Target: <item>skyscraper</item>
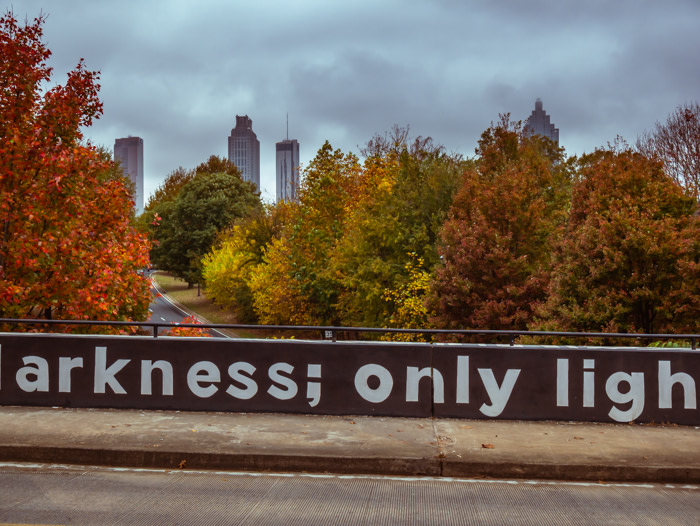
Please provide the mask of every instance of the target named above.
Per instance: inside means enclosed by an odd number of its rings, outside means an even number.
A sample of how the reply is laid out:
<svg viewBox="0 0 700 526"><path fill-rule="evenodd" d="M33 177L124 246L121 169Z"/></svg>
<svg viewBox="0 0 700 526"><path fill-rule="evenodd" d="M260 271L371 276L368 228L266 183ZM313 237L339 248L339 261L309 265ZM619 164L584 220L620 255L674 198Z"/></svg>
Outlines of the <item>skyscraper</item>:
<svg viewBox="0 0 700 526"><path fill-rule="evenodd" d="M228 139L228 160L235 164L241 173L243 180L253 182L259 190L260 188L260 143L252 129L252 121L247 115L243 116L236 115L236 125Z"/></svg>
<svg viewBox="0 0 700 526"><path fill-rule="evenodd" d="M135 201L135 212L138 216L144 209L144 182L143 159L143 139L136 137L128 136L130 137L116 139L114 146L114 160L119 162L124 174L130 178L135 188L134 203Z"/></svg>
<svg viewBox="0 0 700 526"><path fill-rule="evenodd" d="M543 105L541 99L537 97L535 104L535 109L525 123L523 130L524 136L528 137L534 135L540 135L548 138L555 142L558 146L559 142L559 130L554 124L550 123L550 117L543 109Z"/></svg>
<svg viewBox="0 0 700 526"><path fill-rule="evenodd" d="M276 143L276 195L277 201L287 200L288 201L296 201L299 178L299 143L295 140L287 140Z"/></svg>

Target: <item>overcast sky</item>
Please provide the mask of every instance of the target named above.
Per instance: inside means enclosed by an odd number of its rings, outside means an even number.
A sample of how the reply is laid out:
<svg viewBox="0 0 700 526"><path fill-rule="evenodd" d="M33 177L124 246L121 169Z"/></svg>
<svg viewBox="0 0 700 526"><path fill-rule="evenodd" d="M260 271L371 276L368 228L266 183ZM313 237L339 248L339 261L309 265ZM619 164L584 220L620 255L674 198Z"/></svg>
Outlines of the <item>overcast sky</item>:
<svg viewBox="0 0 700 526"><path fill-rule="evenodd" d="M212 155L227 156L227 139L238 115L249 115L260 143L262 197L271 202L275 196L275 143L286 138L286 117L289 113L289 138L299 140L301 163L305 166L327 139L335 148L356 152L375 134L390 130L393 125L409 125L413 135L430 136L449 151L473 156L479 136L500 113L510 112L514 120L527 119L538 96L560 132L560 143L570 155L587 153L621 135L630 143L681 104L700 100L700 0L509 0L297 0L293 1L175 0L0 0L21 19L46 14L45 40L53 54L54 80L63 83L67 72L83 57L89 70L100 70L104 114L85 134L93 143L113 149L114 139L131 135L144 138L145 198L177 167L192 168Z"/></svg>

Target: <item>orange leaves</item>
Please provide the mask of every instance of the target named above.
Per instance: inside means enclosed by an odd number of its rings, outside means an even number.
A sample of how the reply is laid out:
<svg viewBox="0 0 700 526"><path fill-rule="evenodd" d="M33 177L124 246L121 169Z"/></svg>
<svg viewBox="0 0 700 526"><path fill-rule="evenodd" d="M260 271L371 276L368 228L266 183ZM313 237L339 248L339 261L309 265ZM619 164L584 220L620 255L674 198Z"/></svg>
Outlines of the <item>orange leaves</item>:
<svg viewBox="0 0 700 526"><path fill-rule="evenodd" d="M176 327L169 330L164 333L165 336L190 337L211 337L211 334L206 329L193 327ZM189 316L184 318L181 323L186 324L200 324L199 320L194 316Z"/></svg>
<svg viewBox="0 0 700 526"><path fill-rule="evenodd" d="M442 227L440 251L445 264L438 267L432 298L437 314L434 321L441 327L504 329L526 328L534 315L534 307L546 297L552 247L557 226L565 219L571 173L560 151L551 151L550 144L538 138L523 139L505 117L498 126L493 126L482 134L478 152L481 156L475 167L466 172L462 187L456 195L449 218Z"/></svg>
<svg viewBox="0 0 700 526"><path fill-rule="evenodd" d="M700 327L699 274L692 264L700 259L700 223L694 215L697 205L670 176L665 173L660 163L626 149L598 150L580 160L580 176L574 186L569 220L554 253L556 266L549 299L541 314L565 330L628 332L697 332Z"/></svg>
<svg viewBox="0 0 700 526"><path fill-rule="evenodd" d="M98 114L101 107L97 95L96 74L86 71L82 63L69 76L67 84L46 91L42 83L50 78L50 70L44 62L50 53L41 41L43 18L22 27L9 14L0 20L1 77L11 89L0 91L0 212L0 289L11 293L0 294L0 315L6 317L48 316L66 319L145 319L150 298L148 283L135 273L148 262L148 243L130 224L131 204L123 183L111 176L112 164L108 154L78 143L81 136L79 128Z"/></svg>

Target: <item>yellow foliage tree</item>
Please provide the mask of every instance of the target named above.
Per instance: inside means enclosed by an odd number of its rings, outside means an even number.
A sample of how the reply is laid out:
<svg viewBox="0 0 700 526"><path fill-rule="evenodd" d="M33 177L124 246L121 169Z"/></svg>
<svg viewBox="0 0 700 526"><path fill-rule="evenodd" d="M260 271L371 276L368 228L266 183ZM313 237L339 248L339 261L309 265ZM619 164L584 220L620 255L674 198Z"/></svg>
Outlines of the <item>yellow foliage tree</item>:
<svg viewBox="0 0 700 526"><path fill-rule="evenodd" d="M288 277L293 274L292 255L292 248L287 237L279 237L272 241L263 258L263 264L256 268L256 272L250 274L248 283L253 297L253 307L261 324L272 325L286 324L297 325L311 325L315 322L310 314L310 307L307 300L301 293L297 283Z"/></svg>
<svg viewBox="0 0 700 526"><path fill-rule="evenodd" d="M432 327L429 321L428 310L425 304L426 297L430 290L431 277L429 272L424 267L425 263L423 259L414 252L408 254L409 260L404 268L408 275L407 280L395 288L385 291L382 299L390 305L392 313L388 321L386 328L426 329ZM383 340L392 341L428 341L425 335L410 333L397 333L382 337Z"/></svg>

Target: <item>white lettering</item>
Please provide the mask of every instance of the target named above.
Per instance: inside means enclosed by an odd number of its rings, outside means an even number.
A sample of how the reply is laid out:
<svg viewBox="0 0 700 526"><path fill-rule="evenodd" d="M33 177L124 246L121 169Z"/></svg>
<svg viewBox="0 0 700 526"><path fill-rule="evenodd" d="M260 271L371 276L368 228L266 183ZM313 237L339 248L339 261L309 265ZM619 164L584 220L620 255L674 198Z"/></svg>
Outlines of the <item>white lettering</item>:
<svg viewBox="0 0 700 526"><path fill-rule="evenodd" d="M456 399L456 403L460 403L469 404L469 356L458 356L457 361L457 380Z"/></svg>
<svg viewBox="0 0 700 526"><path fill-rule="evenodd" d="M583 380L583 407L595 407L595 396L594 381L595 373L591 371L583 372L584 379ZM595 360L591 359L584 359L584 369L593 369L595 366Z"/></svg>
<svg viewBox="0 0 700 526"><path fill-rule="evenodd" d="M59 392L71 393L71 371L75 368L83 368L83 358L81 357L76 358L60 357L59 360Z"/></svg>
<svg viewBox="0 0 700 526"><path fill-rule="evenodd" d="M393 386L393 379L391 374L387 369L380 365L376 364L368 364L361 367L357 372L355 376L354 382L357 393L366 400L373 403L380 403L386 400L391 393ZM379 385L373 389L368 386L368 379L372 376L379 378Z"/></svg>
<svg viewBox="0 0 700 526"><path fill-rule="evenodd" d="M20 368L16 374L17 385L25 392L49 392L49 379L48 362L43 358L36 356L28 356L22 358L25 367ZM35 380L30 380L27 376L35 376ZM29 367L30 364L36 367Z"/></svg>
<svg viewBox="0 0 700 526"><path fill-rule="evenodd" d="M289 374L293 373L294 368L292 365L283 362L274 364L268 369L268 375L270 379L286 389L282 389L274 384L270 386L267 391L272 396L281 400L288 400L293 398L297 394L298 390L297 384L292 379L280 374L282 372Z"/></svg>
<svg viewBox="0 0 700 526"><path fill-rule="evenodd" d="M207 398L212 396L217 392L218 388L212 384L220 382L220 371L214 363L207 361L202 361L193 365L189 370L187 376L188 387L192 393L201 398ZM211 384L204 387L199 384L206 381Z"/></svg>
<svg viewBox="0 0 700 526"><path fill-rule="evenodd" d="M311 407L315 407L320 402L321 392L321 387L320 382L307 382L307 399ZM321 364L307 364L307 378L321 378Z"/></svg>
<svg viewBox="0 0 700 526"><path fill-rule="evenodd" d="M252 378L240 373L245 372L252 376L256 369L252 364L245 362L237 362L230 365L228 369L228 373L232 380L246 386L242 389L231 385L227 388L226 392L230 395L236 398L246 400L251 399L257 393L258 389L257 383Z"/></svg>
<svg viewBox="0 0 700 526"><path fill-rule="evenodd" d="M159 360L154 363L150 360L142 360L141 365L141 395L152 395L152 377L153 371L157 369L161 371L162 377L162 395L167 396L172 396L174 388L173 371L172 363L163 360Z"/></svg>
<svg viewBox="0 0 700 526"><path fill-rule="evenodd" d="M107 383L115 394L125 394L126 392L118 381L116 380L115 375L125 367L131 361L128 359L120 359L116 361L109 367L106 366L107 359L106 355L107 347L95 347L95 365L94 388L94 393L105 393Z"/></svg>
<svg viewBox="0 0 700 526"><path fill-rule="evenodd" d="M487 416L495 417L501 414L505 407L509 399L516 381L520 373L520 369L508 369L505 375L502 385L499 386L494 376L492 369L477 369L480 375L489 397L491 401L490 405L484 404L480 407L480 411Z"/></svg>
<svg viewBox="0 0 700 526"><path fill-rule="evenodd" d="M417 402L419 398L419 385L420 379L425 377L432 378L433 396L433 403L444 403L444 382L441 373L436 369L430 367L426 367L419 370L418 367L407 367L406 392L406 402Z"/></svg>
<svg viewBox="0 0 700 526"><path fill-rule="evenodd" d="M557 380L556 378L557 404L558 407L568 407L569 405L569 361L568 359L557 359Z"/></svg>
<svg viewBox="0 0 700 526"><path fill-rule="evenodd" d="M671 375L671 366L670 361L659 361L658 371L659 393L659 408L664 409L668 409L672 408L672 389L675 383L681 384L684 394L684 409L697 409L696 389L695 382L691 376L681 372Z"/></svg>
<svg viewBox="0 0 700 526"><path fill-rule="evenodd" d="M619 422L629 422L635 420L642 412L644 408L644 373L631 373L631 375L623 372L618 372L611 375L606 382L606 393L612 402L620 404L624 404L631 401L632 405L628 410L623 411L614 406L608 414L611 418ZM622 382L629 384L629 391L622 393L619 391L619 387Z"/></svg>

